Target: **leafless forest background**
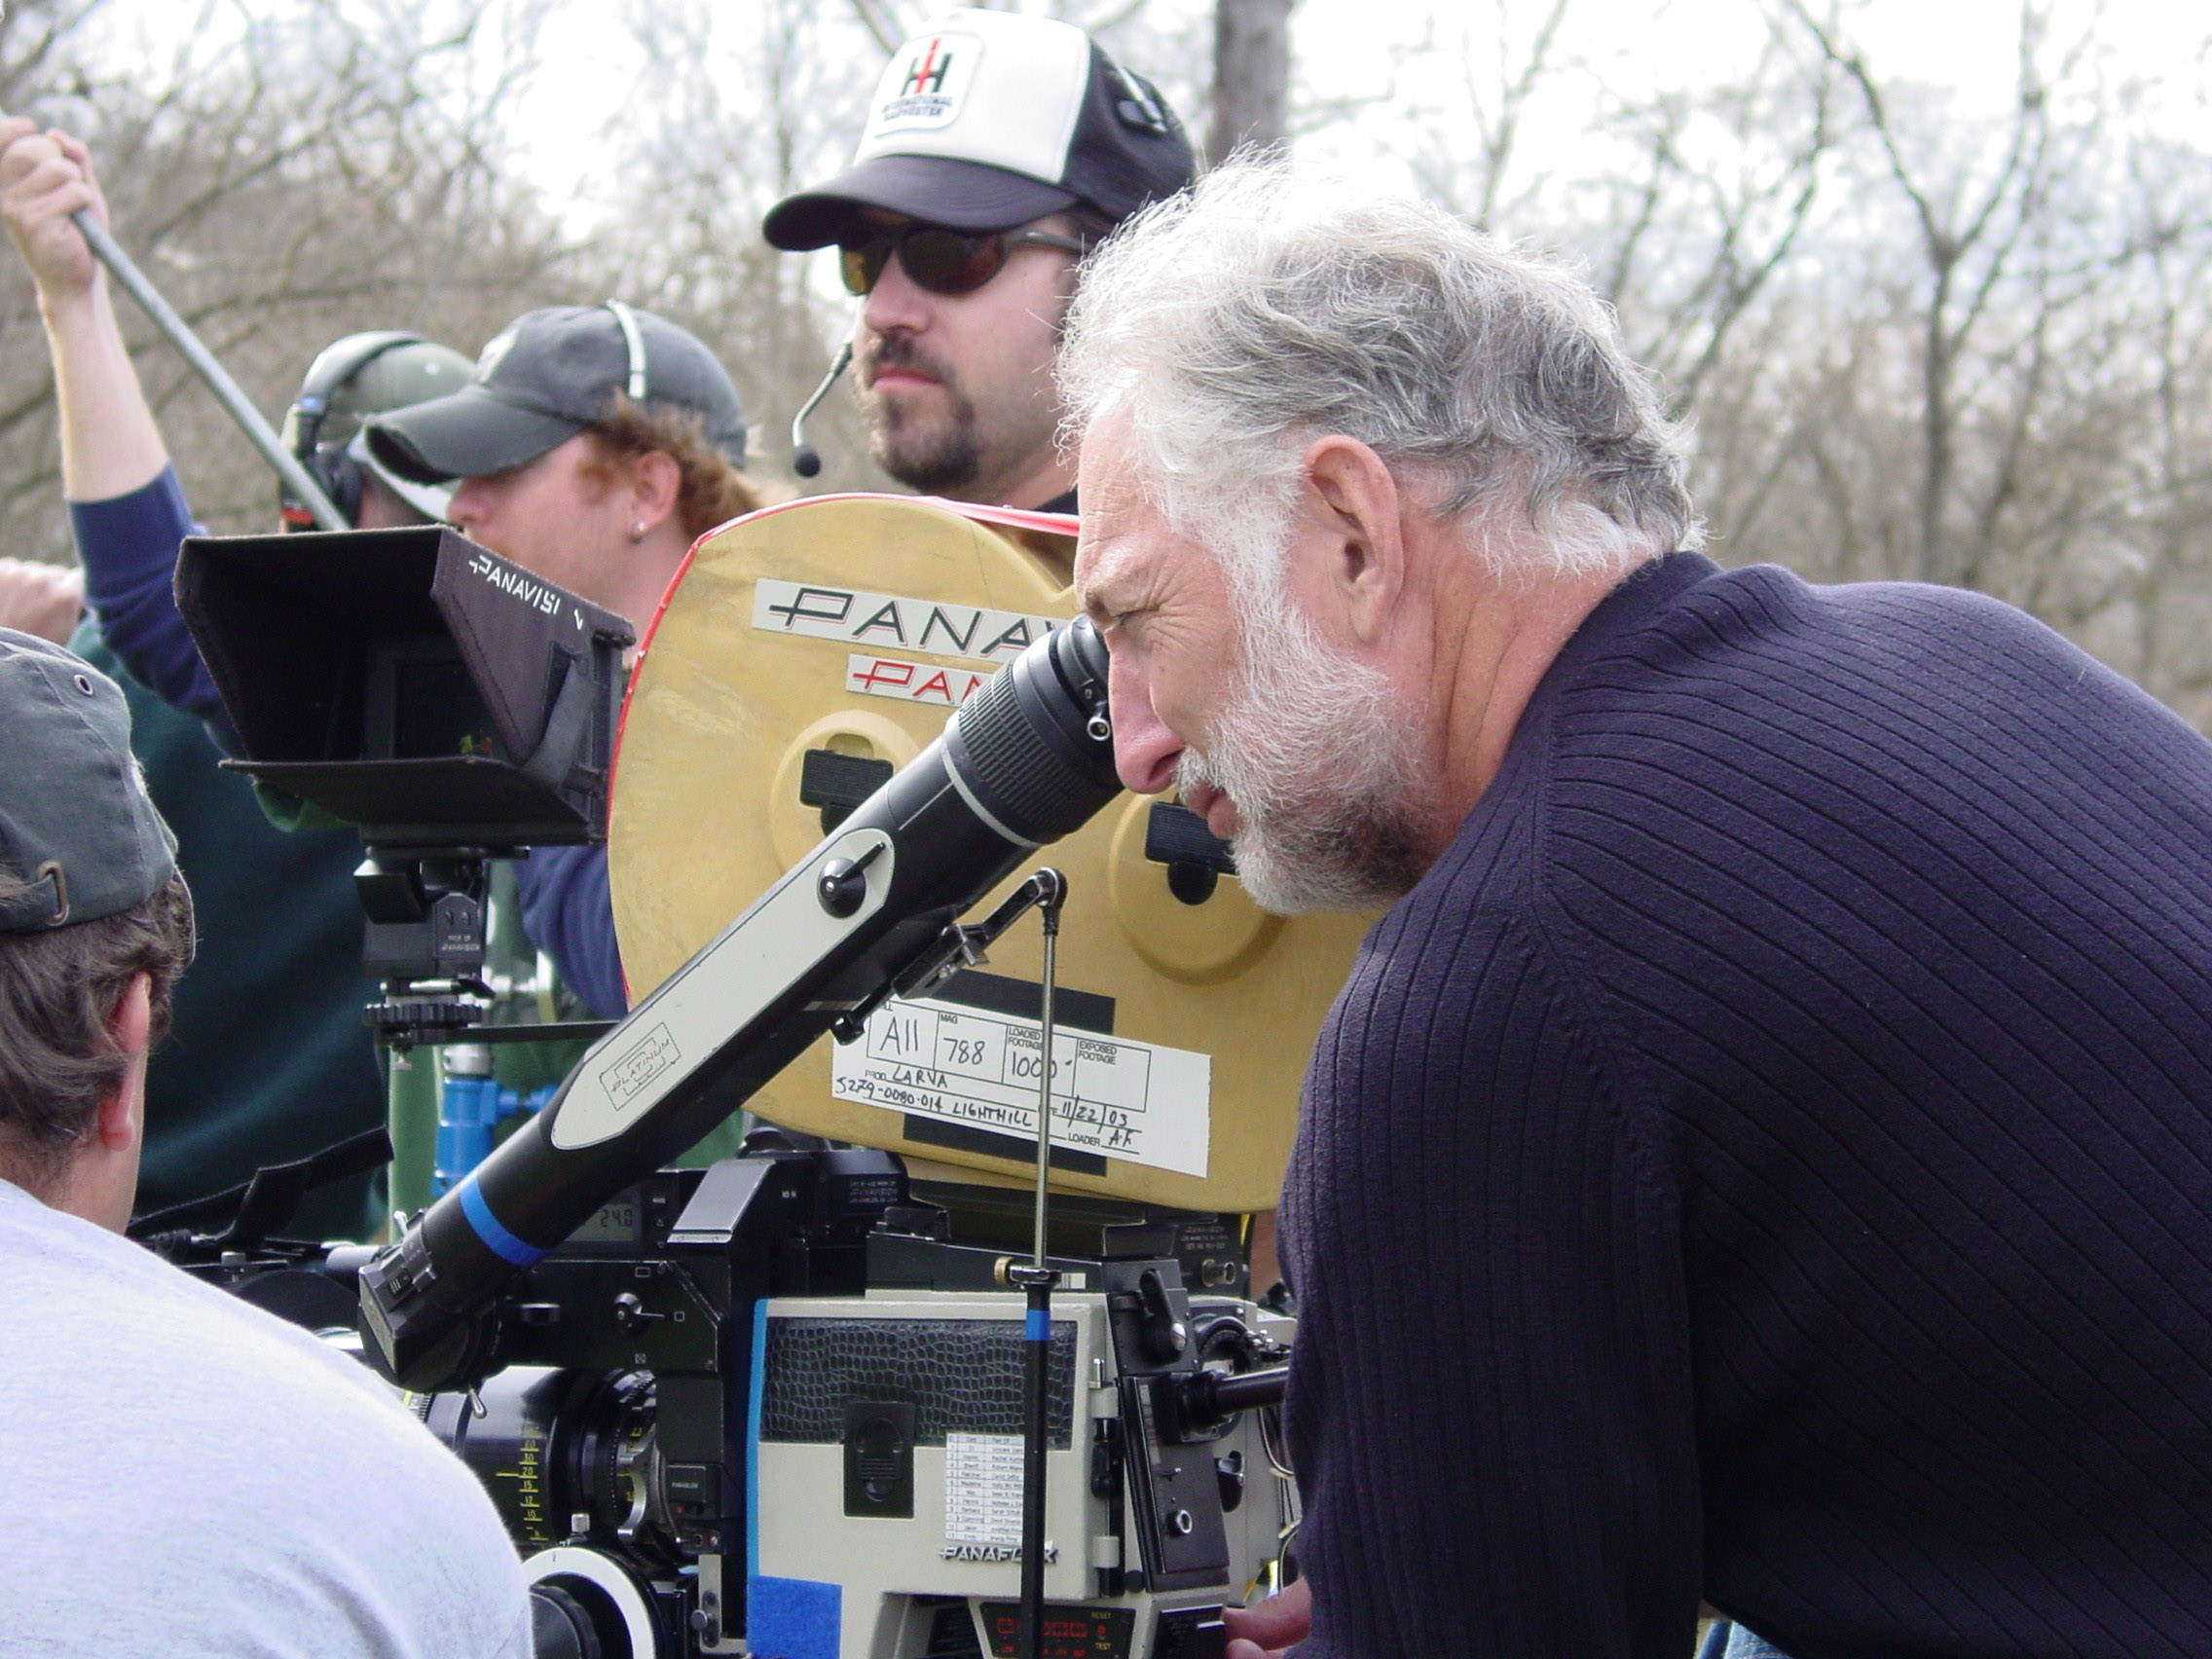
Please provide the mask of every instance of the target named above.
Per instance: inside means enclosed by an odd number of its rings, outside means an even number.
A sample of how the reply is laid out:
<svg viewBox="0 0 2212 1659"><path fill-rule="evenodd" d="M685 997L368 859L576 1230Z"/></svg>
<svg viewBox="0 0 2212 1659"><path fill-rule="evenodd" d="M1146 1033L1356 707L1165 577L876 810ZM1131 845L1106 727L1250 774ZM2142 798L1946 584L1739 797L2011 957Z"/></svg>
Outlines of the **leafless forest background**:
<svg viewBox="0 0 2212 1659"><path fill-rule="evenodd" d="M1560 45L1575 0L1477 0L1392 9L1406 87L1380 102L1333 95L1321 65L1296 65L1286 104L1278 59L1287 0L1063 0L1056 8L1155 78L1211 149L1253 131L1322 149L1355 127L1410 166L1422 187L1478 222L1580 260L1694 429L1697 490L1723 563L1780 562L1817 580L1906 575L1976 587L2026 607L2212 730L2212 159L2153 122L2092 23L2061 27L2041 0L2017 12L2010 108L1994 116L1862 55L1850 0L1764 0L1757 64L1736 82L1612 93ZM118 0L15 0L0 21L0 105L85 133L94 145L121 240L273 415L315 349L348 329L409 325L468 350L528 306L619 295L689 325L732 367L756 427L756 471L781 478L790 414L824 368L846 310L756 235L766 204L840 164L886 51L937 8L901 0L592 0L598 25L645 65L603 145L609 175L636 183L593 211L544 198L515 108L538 73L556 0L203 0L190 28L130 32ZM29 284L12 257L0 261L0 551L66 560L50 376ZM211 401L128 307L125 322L196 507L218 530L266 525L273 485ZM1596 112L1570 169L1530 142L1530 113L1570 81ZM814 488L880 487L842 398L826 405L816 437L830 464ZM2212 25L2177 15L2174 59L2203 62Z"/></svg>

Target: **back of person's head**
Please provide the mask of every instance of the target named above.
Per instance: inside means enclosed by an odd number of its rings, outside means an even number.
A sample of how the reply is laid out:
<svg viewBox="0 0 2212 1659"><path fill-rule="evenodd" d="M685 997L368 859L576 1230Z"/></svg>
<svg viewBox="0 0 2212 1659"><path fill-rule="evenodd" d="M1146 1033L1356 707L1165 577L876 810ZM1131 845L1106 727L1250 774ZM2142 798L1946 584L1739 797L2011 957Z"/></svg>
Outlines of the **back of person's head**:
<svg viewBox="0 0 2212 1659"><path fill-rule="evenodd" d="M153 1042L166 1030L172 983L192 956L192 903L174 863L174 840L148 797L129 744L129 714L115 682L64 649L27 635L0 629L0 1176L40 1194L59 1180L102 1104L121 1086L131 1061L112 1029L118 1008L139 975L147 977Z"/></svg>
<svg viewBox="0 0 2212 1659"><path fill-rule="evenodd" d="M1058 372L1076 434L1112 429L1168 520L1223 550L1240 582L1272 576L1306 443L1338 432L1366 443L1406 479L1427 485L1433 509L1460 518L1477 552L1538 574L1617 571L1700 539L1677 435L1646 374L1625 354L1608 310L1582 280L1425 203L1285 164L1236 159L1134 221L1094 256L1071 313ZM1486 535L1496 513L1539 535Z"/></svg>
<svg viewBox="0 0 2212 1659"><path fill-rule="evenodd" d="M365 476L374 478L427 523L444 518L449 491L399 476L370 455L364 430L368 420L457 391L470 378L471 364L462 353L405 331L379 330L347 335L316 354L284 420L281 438L350 523L361 523ZM313 528L313 516L286 493L280 506L288 528Z"/></svg>
<svg viewBox="0 0 2212 1659"><path fill-rule="evenodd" d="M397 476L430 485L498 474L528 463L579 433L588 432L609 467L627 456L659 450L677 461L682 475L678 513L691 535L761 504L755 487L742 473L748 431L737 390L719 362L694 335L663 317L611 300L598 307L547 307L520 316L484 347L468 382L450 394L379 417L367 428L368 453Z"/></svg>
<svg viewBox="0 0 2212 1659"><path fill-rule="evenodd" d="M861 215L869 208L963 232L1003 232L1056 213L1069 216L1087 244L1098 240L1141 207L1185 188L1196 174L1196 157L1178 119L1149 82L1119 64L1082 29L1051 18L998 11L963 10L948 13L898 49L878 84L853 162L844 173L776 203L763 222L763 235L775 247L800 252L848 239Z"/></svg>

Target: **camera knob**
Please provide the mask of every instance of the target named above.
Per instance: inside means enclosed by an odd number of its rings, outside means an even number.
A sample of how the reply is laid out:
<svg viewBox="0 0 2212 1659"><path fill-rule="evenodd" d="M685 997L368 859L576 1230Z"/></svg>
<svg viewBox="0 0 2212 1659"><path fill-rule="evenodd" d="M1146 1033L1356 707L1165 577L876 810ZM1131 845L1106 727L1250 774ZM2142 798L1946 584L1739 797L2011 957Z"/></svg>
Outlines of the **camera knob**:
<svg viewBox="0 0 2212 1659"><path fill-rule="evenodd" d="M834 858L823 865L817 880L818 898L825 911L834 918L843 919L854 915L866 901L867 890L867 878L862 866L848 859Z"/></svg>
<svg viewBox="0 0 2212 1659"><path fill-rule="evenodd" d="M668 1315L664 1312L647 1309L642 1299L634 1293L626 1291L617 1296L613 1303L613 1314L615 1321L623 1330L634 1333L651 1322L667 1319Z"/></svg>

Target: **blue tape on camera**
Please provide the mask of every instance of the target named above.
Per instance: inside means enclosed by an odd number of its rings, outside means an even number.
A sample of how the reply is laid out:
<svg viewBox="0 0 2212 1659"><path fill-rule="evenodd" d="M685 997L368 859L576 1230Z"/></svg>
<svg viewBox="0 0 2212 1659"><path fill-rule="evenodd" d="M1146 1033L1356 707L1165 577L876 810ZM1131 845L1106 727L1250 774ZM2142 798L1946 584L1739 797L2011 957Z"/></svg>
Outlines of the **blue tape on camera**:
<svg viewBox="0 0 2212 1659"><path fill-rule="evenodd" d="M1027 1342L1042 1343L1049 1342L1051 1335L1051 1317L1049 1311L1042 1309L1031 1309L1026 1312L1024 1337Z"/></svg>
<svg viewBox="0 0 2212 1659"><path fill-rule="evenodd" d="M506 1230L493 1214L475 1178L471 1175L459 1189L463 1215L485 1244L505 1261L519 1267L530 1267L543 1258L547 1252L527 1242Z"/></svg>
<svg viewBox="0 0 2212 1659"><path fill-rule="evenodd" d="M746 1615L746 1642L756 1655L774 1655L778 1659L840 1659L841 1585L834 1583L756 1575L749 1580Z"/></svg>

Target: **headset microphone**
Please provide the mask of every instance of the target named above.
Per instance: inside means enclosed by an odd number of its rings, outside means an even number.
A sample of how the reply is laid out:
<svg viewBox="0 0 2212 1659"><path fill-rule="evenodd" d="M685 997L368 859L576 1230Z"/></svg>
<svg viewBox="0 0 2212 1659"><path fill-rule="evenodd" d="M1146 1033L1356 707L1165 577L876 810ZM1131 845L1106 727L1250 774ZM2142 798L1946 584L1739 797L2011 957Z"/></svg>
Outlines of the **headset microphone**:
<svg viewBox="0 0 2212 1659"><path fill-rule="evenodd" d="M822 464L818 451L804 441L803 427L805 422L825 398L853 360L853 348L848 338L839 347L826 375L794 417L791 431L793 449L792 465L796 476L811 479L820 473Z"/></svg>

